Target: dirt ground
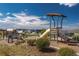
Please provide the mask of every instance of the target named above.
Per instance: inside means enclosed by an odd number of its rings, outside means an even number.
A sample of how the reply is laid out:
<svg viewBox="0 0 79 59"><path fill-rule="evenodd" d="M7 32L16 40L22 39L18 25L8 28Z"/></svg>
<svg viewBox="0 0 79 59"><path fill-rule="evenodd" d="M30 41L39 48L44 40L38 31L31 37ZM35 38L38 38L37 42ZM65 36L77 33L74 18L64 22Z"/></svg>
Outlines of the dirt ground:
<svg viewBox="0 0 79 59"><path fill-rule="evenodd" d="M49 47L51 48L46 49L46 51L40 51L35 47L37 46L28 46L27 43L23 43L20 45L27 47L24 49L25 53L24 51L23 54L21 51L19 52L20 54L15 54L15 56L19 56L17 55L24 56L57 56L58 54L57 50L54 50L56 49ZM9 43L5 40L1 40L0 43L1 44L5 45L3 44L5 44L9 46L12 46L16 44L12 43ZM23 51L23 49L21 50ZM27 51L25 51L25 50L26 50ZM20 52L21 52L21 53L20 53Z"/></svg>
<svg viewBox="0 0 79 59"><path fill-rule="evenodd" d="M23 44L27 47L26 51L27 49L26 55L29 56L57 56L58 54L58 52L52 49L49 50L51 51L41 52L34 46L28 46L26 42L21 44ZM65 43L59 42L57 44L57 41L50 41L50 45L52 48L55 47L59 48L63 47L67 47L71 48L77 52L78 54L79 52L79 46L72 46ZM5 44L9 46L15 45L15 43L9 43L5 40L1 40L0 43L1 44ZM28 53L27 54L27 52L28 52Z"/></svg>
<svg viewBox="0 0 79 59"><path fill-rule="evenodd" d="M72 49L78 53L79 53L79 46L67 45L69 44L65 43L55 41L51 41L51 46L58 47L56 48L68 47Z"/></svg>

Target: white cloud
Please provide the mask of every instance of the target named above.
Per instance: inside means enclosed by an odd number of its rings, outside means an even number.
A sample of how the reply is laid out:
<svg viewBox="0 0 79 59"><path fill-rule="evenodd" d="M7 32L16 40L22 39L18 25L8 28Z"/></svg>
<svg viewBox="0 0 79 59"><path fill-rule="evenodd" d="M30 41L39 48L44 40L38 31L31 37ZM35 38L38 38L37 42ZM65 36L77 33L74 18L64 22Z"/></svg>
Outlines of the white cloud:
<svg viewBox="0 0 79 59"><path fill-rule="evenodd" d="M2 12L1 14L0 12L0 16L3 16Z"/></svg>
<svg viewBox="0 0 79 59"><path fill-rule="evenodd" d="M79 3L60 3L60 5L64 5L70 7L72 7L78 4Z"/></svg>
<svg viewBox="0 0 79 59"><path fill-rule="evenodd" d="M13 13L15 14L11 14L14 16L16 17L14 17L8 16L4 18L3 17L0 21L0 26L1 24L0 29L1 27L4 28L19 28L30 29L34 29L37 28L35 29L43 28L47 28L48 26L48 24L49 22L45 20L42 20L40 19L41 17L30 15L28 15L24 13Z"/></svg>
<svg viewBox="0 0 79 59"><path fill-rule="evenodd" d="M72 24L71 23L67 25L65 25L64 24L63 29L68 30L70 30L79 29L79 22Z"/></svg>
<svg viewBox="0 0 79 59"><path fill-rule="evenodd" d="M10 12L9 12L7 13L6 14L6 15L10 15Z"/></svg>

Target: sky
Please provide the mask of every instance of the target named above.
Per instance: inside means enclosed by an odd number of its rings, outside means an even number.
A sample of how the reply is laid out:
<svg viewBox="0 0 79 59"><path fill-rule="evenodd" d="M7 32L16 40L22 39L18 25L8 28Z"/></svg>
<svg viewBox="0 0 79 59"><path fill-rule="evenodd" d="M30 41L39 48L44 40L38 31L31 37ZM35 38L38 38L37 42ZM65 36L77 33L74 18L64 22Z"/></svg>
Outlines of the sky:
<svg viewBox="0 0 79 59"><path fill-rule="evenodd" d="M63 29L77 29L79 26L79 4L77 3L0 3L0 29L6 29L10 28L17 29L36 29L49 28L49 20L47 16L48 13L60 13L65 15L66 16L68 17L64 19L63 24Z"/></svg>

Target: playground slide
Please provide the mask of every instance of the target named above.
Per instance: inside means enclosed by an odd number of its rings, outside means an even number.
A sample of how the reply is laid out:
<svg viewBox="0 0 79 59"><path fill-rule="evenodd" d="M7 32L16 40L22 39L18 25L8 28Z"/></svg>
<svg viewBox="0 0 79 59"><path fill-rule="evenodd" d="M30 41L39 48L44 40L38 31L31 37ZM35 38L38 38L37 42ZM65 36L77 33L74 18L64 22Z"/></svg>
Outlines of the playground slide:
<svg viewBox="0 0 79 59"><path fill-rule="evenodd" d="M48 36L49 31L50 33L50 29L48 29L38 38L47 38ZM60 34L59 38L60 37L61 38L62 36L62 39L67 39L69 38L64 35ZM54 30L54 29L53 28L53 30Z"/></svg>
<svg viewBox="0 0 79 59"><path fill-rule="evenodd" d="M48 34L50 31L50 29L48 29L38 38L47 38Z"/></svg>
<svg viewBox="0 0 79 59"><path fill-rule="evenodd" d="M48 29L38 38L43 38L41 39L45 38L49 37L48 36L49 31L50 33L50 29ZM66 34L61 34L60 32L59 38L60 41L61 39L60 38L62 38L63 41L70 40L70 38L66 36L64 35ZM53 30L54 30L54 29L53 28Z"/></svg>

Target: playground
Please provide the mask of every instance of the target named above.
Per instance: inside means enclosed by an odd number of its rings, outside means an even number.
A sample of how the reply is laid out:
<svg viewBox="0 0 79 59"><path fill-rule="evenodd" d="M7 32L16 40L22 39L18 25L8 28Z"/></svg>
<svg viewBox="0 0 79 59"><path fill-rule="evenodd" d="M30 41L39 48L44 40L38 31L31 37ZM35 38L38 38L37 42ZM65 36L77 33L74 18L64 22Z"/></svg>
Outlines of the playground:
<svg viewBox="0 0 79 59"><path fill-rule="evenodd" d="M63 22L64 20L67 16L62 15L64 14L54 13L48 13L47 16L49 18L50 24L49 26L51 27L45 30L44 31L42 30L38 32L37 31L33 31L25 32L22 30L10 29L4 30L0 30L0 37L1 41L0 39L0 45L6 46L6 45L10 47L16 46L15 50L17 50L18 51L17 49L24 49L24 51L22 50L18 50L20 51L18 52L17 53L17 54L12 53L14 54L11 55L35 55L33 56L37 55L44 56L42 55L46 56L44 55L51 56L55 56L59 55L58 52L59 49L65 47L67 47L72 49L77 53L75 54L79 55L78 52L79 54L79 42L77 40L73 40L72 36L68 36L62 32L63 30L62 31L63 26ZM40 39L44 40L48 39L50 42L50 46L49 44L50 49L45 49L44 52L40 52L35 46L29 46L28 43L31 42L33 42L33 40L40 40ZM41 31L42 31L44 32L42 34ZM29 43L31 44L33 43ZM16 51L14 52L16 53Z"/></svg>

